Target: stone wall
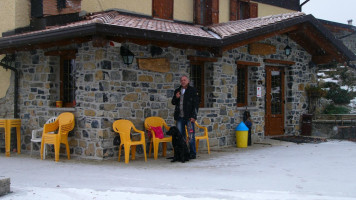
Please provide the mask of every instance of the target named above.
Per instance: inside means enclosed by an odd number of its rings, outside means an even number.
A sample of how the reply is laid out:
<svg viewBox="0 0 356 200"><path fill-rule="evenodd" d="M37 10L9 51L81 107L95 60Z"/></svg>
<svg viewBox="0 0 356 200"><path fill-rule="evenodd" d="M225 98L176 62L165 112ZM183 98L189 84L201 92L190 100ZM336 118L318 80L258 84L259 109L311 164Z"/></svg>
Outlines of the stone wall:
<svg viewBox="0 0 356 200"><path fill-rule="evenodd" d="M100 48L94 47L90 42L66 47L70 49L77 48L76 60L76 107L71 109L61 109L55 108L55 101L59 99L58 83L59 56L45 56L43 52L57 49L50 49L27 52L17 52L16 68L20 70L20 114L22 121L22 150L30 150L31 130L42 127L46 120L64 111L74 112L76 119L76 127L69 137L69 142L72 156L94 159L106 159L118 156L118 147L113 145L113 138L118 135L112 129L112 125L115 120L122 118L132 120L137 128L143 130L143 122L146 117L153 116L159 116L165 119L168 125L174 125L173 115L174 107L171 103L174 89L178 87L180 76L189 72L189 61L186 56L196 56L207 55L207 53L189 49L185 50L171 47L163 48L163 54L158 57L168 58L170 62L170 72L164 73L139 69L136 60L130 65L124 65L121 58L119 48L108 46ZM265 94L265 66L264 59L270 59L289 60L297 63L292 66L279 66L285 68L286 89L285 120L286 134L299 134L300 115L306 112L306 100L304 88L307 83L316 83L316 69L308 66L311 56L289 39L289 45L293 50L293 54L287 57L282 53L288 39L284 36L277 36L260 42L276 45L278 51L274 54L265 56L249 55L247 46L241 47L223 52L223 56L213 63L206 63L206 68L210 77L206 82L208 90L206 91L207 103L205 108L200 108L198 116L198 122L209 129L210 147L222 147L235 145L235 128L242 120L242 115L246 108L236 108L237 60L257 62L261 65L249 68L249 104L247 108L251 111L253 123L252 132L256 141L264 136ZM135 54L136 58L151 58L149 46L142 46L127 42L126 46ZM263 89L261 98L256 97L256 87L260 83ZM12 101L0 99L7 105ZM205 148L205 142L201 143L201 148ZM38 153L38 145L34 148Z"/></svg>

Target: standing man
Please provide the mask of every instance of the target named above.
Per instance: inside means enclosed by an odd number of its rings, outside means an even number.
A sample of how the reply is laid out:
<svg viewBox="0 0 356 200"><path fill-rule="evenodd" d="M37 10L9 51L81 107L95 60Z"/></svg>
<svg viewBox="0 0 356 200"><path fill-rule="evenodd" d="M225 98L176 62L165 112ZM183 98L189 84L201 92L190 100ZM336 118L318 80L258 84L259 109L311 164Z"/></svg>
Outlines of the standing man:
<svg viewBox="0 0 356 200"><path fill-rule="evenodd" d="M183 75L180 79L180 87L174 91L174 95L171 102L174 106L175 104L174 118L176 121L176 125L183 137L186 138L185 129L186 125L188 130L189 136L190 159L195 159L196 157L195 136L195 132L194 123L197 118L198 109L199 105L199 99L196 89L189 85L189 80L187 76Z"/></svg>

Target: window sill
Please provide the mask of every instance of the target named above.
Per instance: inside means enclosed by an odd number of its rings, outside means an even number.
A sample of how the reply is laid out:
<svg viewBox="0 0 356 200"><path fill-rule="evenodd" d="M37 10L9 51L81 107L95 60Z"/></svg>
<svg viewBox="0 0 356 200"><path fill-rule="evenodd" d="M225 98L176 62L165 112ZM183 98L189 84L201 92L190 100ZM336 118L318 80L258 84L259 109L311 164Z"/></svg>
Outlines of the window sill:
<svg viewBox="0 0 356 200"><path fill-rule="evenodd" d="M260 108L258 107L252 106L248 107L250 106L246 106L242 107L237 107L238 112L239 111L244 110L250 110L248 111L253 110L257 110Z"/></svg>
<svg viewBox="0 0 356 200"><path fill-rule="evenodd" d="M49 111L53 111L68 112L75 112L76 110L76 108L72 107L60 107L62 108L56 107L52 107L48 108Z"/></svg>

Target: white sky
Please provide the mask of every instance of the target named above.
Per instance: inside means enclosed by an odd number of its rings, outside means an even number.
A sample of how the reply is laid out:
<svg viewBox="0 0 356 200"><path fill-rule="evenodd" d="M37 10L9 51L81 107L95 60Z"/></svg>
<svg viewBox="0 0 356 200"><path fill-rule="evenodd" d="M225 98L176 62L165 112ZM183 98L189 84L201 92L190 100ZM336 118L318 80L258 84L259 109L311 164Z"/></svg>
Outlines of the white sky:
<svg viewBox="0 0 356 200"><path fill-rule="evenodd" d="M307 14L312 14L315 18L336 22L346 24L349 19L353 19L353 24L355 27L356 23L356 0L310 0L309 2L305 4L302 8L302 12L303 12ZM300 0L300 4L301 4L306 0Z"/></svg>

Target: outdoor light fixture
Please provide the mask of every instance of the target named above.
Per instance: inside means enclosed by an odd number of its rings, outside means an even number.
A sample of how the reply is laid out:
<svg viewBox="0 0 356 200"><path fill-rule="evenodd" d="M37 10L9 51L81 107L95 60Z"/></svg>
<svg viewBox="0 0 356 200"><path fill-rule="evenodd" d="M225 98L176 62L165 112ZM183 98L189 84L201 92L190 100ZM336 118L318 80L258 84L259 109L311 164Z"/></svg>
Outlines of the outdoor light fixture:
<svg viewBox="0 0 356 200"><path fill-rule="evenodd" d="M123 46L121 46L120 51L120 55L122 56L124 64L128 65L132 64L134 58L134 54L127 48Z"/></svg>
<svg viewBox="0 0 356 200"><path fill-rule="evenodd" d="M292 49L289 45L288 34L287 36L287 45L284 49L285 54L288 58L289 55L291 55Z"/></svg>

